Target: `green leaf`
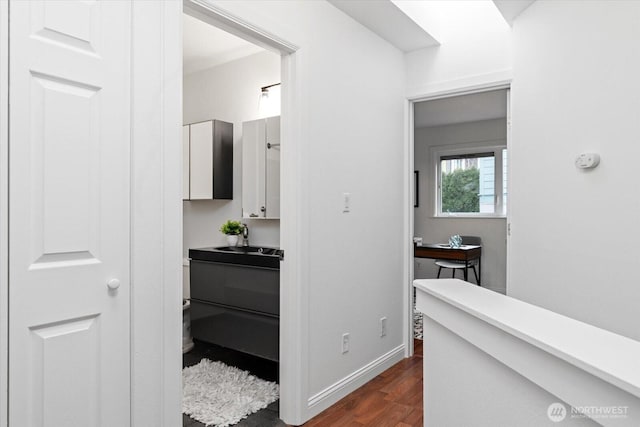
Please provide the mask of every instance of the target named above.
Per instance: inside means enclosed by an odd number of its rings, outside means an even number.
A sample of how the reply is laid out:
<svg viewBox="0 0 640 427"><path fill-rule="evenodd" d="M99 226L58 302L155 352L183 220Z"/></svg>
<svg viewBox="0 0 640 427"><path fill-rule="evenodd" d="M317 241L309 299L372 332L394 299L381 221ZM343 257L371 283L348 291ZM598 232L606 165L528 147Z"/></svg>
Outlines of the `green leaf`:
<svg viewBox="0 0 640 427"><path fill-rule="evenodd" d="M449 173L444 173L442 177L441 196L442 194L442 212L456 213L479 212L479 169L475 168L469 169L459 169Z"/></svg>
<svg viewBox="0 0 640 427"><path fill-rule="evenodd" d="M240 221L238 221L228 220L227 222L223 223L219 230L223 233L229 235L236 235L241 234L244 228L244 227Z"/></svg>

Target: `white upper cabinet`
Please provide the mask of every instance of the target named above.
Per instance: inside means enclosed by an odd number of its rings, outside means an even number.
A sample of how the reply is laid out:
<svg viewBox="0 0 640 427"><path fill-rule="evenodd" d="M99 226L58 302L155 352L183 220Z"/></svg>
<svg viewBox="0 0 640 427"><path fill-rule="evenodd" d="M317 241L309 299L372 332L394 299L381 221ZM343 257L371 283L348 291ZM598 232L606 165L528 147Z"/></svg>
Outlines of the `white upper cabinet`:
<svg viewBox="0 0 640 427"><path fill-rule="evenodd" d="M189 200L213 199L213 125L212 121L209 121L190 125L190 194Z"/></svg>
<svg viewBox="0 0 640 427"><path fill-rule="evenodd" d="M183 126L183 200L189 200L233 199L233 125L219 120L211 120Z"/></svg>
<svg viewBox="0 0 640 427"><path fill-rule="evenodd" d="M190 160L189 155L190 157L190 126L188 125L183 126L182 138L183 158L182 157L183 163L183 200L189 200L190 194L189 195L190 185L190 167L189 169Z"/></svg>
<svg viewBox="0 0 640 427"><path fill-rule="evenodd" d="M265 185L266 213L266 217L273 218L280 218L280 117L266 118L266 140L267 146L266 153L265 170L266 181Z"/></svg>
<svg viewBox="0 0 640 427"><path fill-rule="evenodd" d="M265 188L264 183L265 179L265 138L266 129L264 120L257 120L243 123L242 160L242 195L243 217L248 218L256 218L265 216Z"/></svg>
<svg viewBox="0 0 640 427"><path fill-rule="evenodd" d="M278 219L280 215L280 116L243 123L243 183L242 187L243 207L243 218L256 218Z"/></svg>

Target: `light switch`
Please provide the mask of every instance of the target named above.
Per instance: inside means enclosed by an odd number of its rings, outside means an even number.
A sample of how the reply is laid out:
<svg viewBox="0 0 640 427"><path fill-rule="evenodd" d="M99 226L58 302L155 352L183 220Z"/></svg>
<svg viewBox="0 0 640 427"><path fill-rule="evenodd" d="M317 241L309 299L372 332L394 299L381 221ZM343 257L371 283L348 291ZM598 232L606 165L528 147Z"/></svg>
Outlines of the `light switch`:
<svg viewBox="0 0 640 427"><path fill-rule="evenodd" d="M350 212L350 201L351 197L350 193L343 193L343 213L347 213Z"/></svg>

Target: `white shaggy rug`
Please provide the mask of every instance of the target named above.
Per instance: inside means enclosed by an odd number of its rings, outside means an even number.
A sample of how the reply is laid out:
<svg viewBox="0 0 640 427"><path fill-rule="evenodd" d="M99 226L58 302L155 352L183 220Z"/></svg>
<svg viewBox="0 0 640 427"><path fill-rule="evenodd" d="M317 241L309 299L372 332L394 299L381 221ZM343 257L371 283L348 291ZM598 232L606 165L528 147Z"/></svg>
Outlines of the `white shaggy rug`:
<svg viewBox="0 0 640 427"><path fill-rule="evenodd" d="M196 365L184 368L182 372L183 384L183 412L208 426L224 427L236 424L242 419L255 412L266 407L278 399L279 392L277 383L263 380L237 368L228 366L220 362L213 362L207 359L203 359Z"/></svg>

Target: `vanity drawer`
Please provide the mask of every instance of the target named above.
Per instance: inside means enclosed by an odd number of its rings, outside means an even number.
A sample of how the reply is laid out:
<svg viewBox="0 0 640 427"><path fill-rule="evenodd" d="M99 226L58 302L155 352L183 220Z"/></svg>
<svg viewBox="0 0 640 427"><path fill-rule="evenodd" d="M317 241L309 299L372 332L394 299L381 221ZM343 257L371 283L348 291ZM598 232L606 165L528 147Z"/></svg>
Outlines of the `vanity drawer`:
<svg viewBox="0 0 640 427"><path fill-rule="evenodd" d="M191 298L203 301L221 304L275 315L279 315L279 289L280 285L279 270L202 261L192 260L190 267Z"/></svg>
<svg viewBox="0 0 640 427"><path fill-rule="evenodd" d="M278 362L279 348L279 321L277 317L247 312L191 299L191 330L193 338Z"/></svg>

